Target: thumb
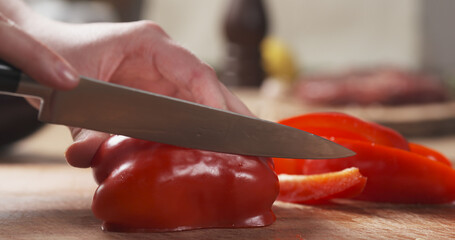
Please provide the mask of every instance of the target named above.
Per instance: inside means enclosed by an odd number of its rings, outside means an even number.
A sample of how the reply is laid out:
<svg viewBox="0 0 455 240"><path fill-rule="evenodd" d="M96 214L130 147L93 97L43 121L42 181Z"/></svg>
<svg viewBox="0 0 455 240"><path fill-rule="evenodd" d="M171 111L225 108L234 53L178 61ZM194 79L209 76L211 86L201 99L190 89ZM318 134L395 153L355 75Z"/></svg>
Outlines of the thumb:
<svg viewBox="0 0 455 240"><path fill-rule="evenodd" d="M76 70L67 63L64 59L40 42L28 34L23 31L10 20L5 17L0 13L0 31L2 38L0 49L0 58L12 64L40 83L59 90L68 90L73 88L79 83L79 78Z"/></svg>
<svg viewBox="0 0 455 240"><path fill-rule="evenodd" d="M66 151L65 155L68 163L72 166L82 168L86 168L91 166L91 161L97 151L99 147L104 141L110 137L110 134L89 130L85 129L75 128L70 128L74 141L74 143L70 145Z"/></svg>

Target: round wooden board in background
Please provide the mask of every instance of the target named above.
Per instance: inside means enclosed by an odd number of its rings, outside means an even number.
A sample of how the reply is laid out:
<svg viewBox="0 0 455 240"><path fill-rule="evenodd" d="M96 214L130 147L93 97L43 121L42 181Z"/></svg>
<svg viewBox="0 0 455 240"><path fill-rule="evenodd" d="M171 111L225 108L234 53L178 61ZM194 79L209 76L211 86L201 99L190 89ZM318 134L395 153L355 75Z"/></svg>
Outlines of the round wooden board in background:
<svg viewBox="0 0 455 240"><path fill-rule="evenodd" d="M329 111L343 112L369 121L373 121L395 129L407 137L429 137L455 134L455 101L440 103L394 106L383 106L379 105L371 106L347 106L339 107L307 105L290 96L282 97L269 97L261 95L261 92L255 89L240 88L242 89L233 89L234 94L244 101L247 106L258 116L268 120L275 121L301 114L313 112L331 112Z"/></svg>

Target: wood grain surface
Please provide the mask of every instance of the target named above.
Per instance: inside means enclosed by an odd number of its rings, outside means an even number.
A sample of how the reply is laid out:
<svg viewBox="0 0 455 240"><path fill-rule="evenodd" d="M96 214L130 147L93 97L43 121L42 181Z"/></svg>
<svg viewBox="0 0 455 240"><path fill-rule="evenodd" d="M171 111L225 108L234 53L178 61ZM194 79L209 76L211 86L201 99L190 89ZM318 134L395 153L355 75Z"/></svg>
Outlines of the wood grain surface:
<svg viewBox="0 0 455 240"><path fill-rule="evenodd" d="M0 239L189 239L455 239L455 205L402 205L380 204L344 200L329 205L309 206L276 202L273 209L277 217L276 222L269 227L244 229L209 229L164 233L117 233L103 232L100 228L101 222L94 217L90 209L92 195L96 188L90 170L75 169L63 164L4 164L0 166Z"/></svg>
<svg viewBox="0 0 455 240"><path fill-rule="evenodd" d="M435 205L402 205L382 204L343 200L330 205L309 206L276 202L272 207L278 219L269 227L244 229L206 229L180 232L160 233L117 233L103 232L100 228L102 222L94 217L90 209L91 202L96 186L90 169L78 169L70 167L64 162L63 150L71 141L67 130L63 127L47 126L36 134L18 143L0 154L0 239L72 239L226 239L272 239L277 240L298 239L455 239L455 204Z"/></svg>

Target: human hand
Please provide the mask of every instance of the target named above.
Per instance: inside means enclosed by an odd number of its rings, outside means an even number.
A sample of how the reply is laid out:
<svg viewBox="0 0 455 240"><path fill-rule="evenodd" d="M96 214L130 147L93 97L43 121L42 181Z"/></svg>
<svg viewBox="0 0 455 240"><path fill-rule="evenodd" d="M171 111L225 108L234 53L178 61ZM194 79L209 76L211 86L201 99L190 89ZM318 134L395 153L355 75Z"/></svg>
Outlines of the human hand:
<svg viewBox="0 0 455 240"><path fill-rule="evenodd" d="M248 115L252 115L250 111L219 82L214 71L188 51L171 40L167 34L157 25L148 21L140 21L131 23L70 25L61 29L60 34L44 39L69 61L82 75L102 80L124 85L203 104ZM101 143L108 138L109 134L77 128L71 128L74 143L67 149L66 156L68 163L76 167L89 167L92 158Z"/></svg>

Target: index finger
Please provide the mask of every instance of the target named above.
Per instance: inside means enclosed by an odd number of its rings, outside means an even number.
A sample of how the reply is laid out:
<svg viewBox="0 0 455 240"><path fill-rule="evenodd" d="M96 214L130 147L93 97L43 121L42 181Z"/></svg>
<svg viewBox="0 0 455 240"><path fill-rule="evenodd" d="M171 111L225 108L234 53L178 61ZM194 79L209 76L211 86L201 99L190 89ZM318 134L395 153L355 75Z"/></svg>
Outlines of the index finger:
<svg viewBox="0 0 455 240"><path fill-rule="evenodd" d="M2 43L0 46L0 58L1 58L18 68L39 82L50 87L62 90L68 90L74 87L78 84L78 73L61 57L46 46L23 31L10 20L0 13L0 31L2 38Z"/></svg>

